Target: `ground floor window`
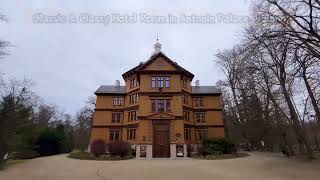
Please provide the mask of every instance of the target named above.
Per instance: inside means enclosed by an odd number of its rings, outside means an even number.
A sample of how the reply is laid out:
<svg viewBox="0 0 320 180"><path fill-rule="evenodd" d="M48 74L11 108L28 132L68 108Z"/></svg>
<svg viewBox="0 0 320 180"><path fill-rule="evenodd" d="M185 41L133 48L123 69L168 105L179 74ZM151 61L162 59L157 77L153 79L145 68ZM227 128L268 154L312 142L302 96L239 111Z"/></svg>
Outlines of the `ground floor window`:
<svg viewBox="0 0 320 180"><path fill-rule="evenodd" d="M127 140L135 140L136 138L136 129L128 129L127 132Z"/></svg>
<svg viewBox="0 0 320 180"><path fill-rule="evenodd" d="M120 136L120 130L110 130L110 141L115 141L119 140Z"/></svg>
<svg viewBox="0 0 320 180"><path fill-rule="evenodd" d="M207 138L207 130L206 129L204 130L197 130L197 139L202 141L203 140Z"/></svg>
<svg viewBox="0 0 320 180"><path fill-rule="evenodd" d="M191 140L191 129L184 129L184 136L185 140Z"/></svg>

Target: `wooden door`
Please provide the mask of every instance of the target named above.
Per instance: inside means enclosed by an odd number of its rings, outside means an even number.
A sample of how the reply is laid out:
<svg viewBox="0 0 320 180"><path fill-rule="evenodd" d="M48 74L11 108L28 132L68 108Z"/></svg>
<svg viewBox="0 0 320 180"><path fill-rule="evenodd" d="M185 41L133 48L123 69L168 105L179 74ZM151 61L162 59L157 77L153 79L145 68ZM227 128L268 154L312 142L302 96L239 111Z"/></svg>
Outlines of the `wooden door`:
<svg viewBox="0 0 320 180"><path fill-rule="evenodd" d="M157 158L164 157L170 157L170 121L165 120L161 120L159 121L154 121L153 124L153 157Z"/></svg>

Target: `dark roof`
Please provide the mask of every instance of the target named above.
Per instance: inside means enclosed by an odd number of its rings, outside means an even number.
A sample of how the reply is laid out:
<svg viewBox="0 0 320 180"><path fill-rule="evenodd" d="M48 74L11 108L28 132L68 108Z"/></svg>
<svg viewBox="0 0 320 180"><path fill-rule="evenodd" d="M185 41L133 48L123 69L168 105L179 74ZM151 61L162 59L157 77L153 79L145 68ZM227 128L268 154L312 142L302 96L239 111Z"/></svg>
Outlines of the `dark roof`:
<svg viewBox="0 0 320 180"><path fill-rule="evenodd" d="M164 57L167 61L177 68L178 70L183 72L190 76L192 78L195 76L190 72L179 65L175 62L173 61L164 54L165 53L159 52L159 53L153 54L148 60L144 62L139 62L141 63L137 66L124 73L122 76L124 77L128 74L138 71L142 69L152 62L156 59L156 57L160 56Z"/></svg>
<svg viewBox="0 0 320 180"><path fill-rule="evenodd" d="M125 86L119 86L117 87L113 85L103 85L99 87L95 92L95 94L125 94Z"/></svg>
<svg viewBox="0 0 320 180"><path fill-rule="evenodd" d="M221 94L221 91L215 86L192 86L192 94Z"/></svg>

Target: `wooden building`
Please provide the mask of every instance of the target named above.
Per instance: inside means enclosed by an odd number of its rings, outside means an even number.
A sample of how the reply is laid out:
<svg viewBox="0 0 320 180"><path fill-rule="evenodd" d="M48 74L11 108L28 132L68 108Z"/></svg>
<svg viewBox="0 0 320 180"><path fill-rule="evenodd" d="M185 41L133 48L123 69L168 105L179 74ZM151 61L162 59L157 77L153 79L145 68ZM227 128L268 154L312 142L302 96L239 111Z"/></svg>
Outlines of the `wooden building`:
<svg viewBox="0 0 320 180"><path fill-rule="evenodd" d="M130 142L135 149L137 157L144 157L148 158L157 157L170 157L172 158L186 156L187 146L194 152L198 151L198 146L204 138L217 137L224 137L224 129L222 107L220 101L221 92L215 86L200 86L197 80L195 86L191 86L194 75L166 56L161 50L161 44L155 43L155 51L148 61L138 63L140 64L121 75L125 81L125 86L121 86L118 80L115 85L102 85L96 91L97 99L91 135L91 142L97 139L102 139L107 143L120 140Z"/></svg>

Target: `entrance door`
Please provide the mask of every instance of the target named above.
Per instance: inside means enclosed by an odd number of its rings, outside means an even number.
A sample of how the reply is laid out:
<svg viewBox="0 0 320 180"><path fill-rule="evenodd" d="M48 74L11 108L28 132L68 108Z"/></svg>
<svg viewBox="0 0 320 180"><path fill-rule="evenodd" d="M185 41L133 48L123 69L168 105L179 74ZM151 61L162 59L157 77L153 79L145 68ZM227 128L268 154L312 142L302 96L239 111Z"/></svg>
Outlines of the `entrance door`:
<svg viewBox="0 0 320 180"><path fill-rule="evenodd" d="M157 121L153 121L153 157L157 158L164 157L170 157L170 121L166 120L161 120Z"/></svg>

